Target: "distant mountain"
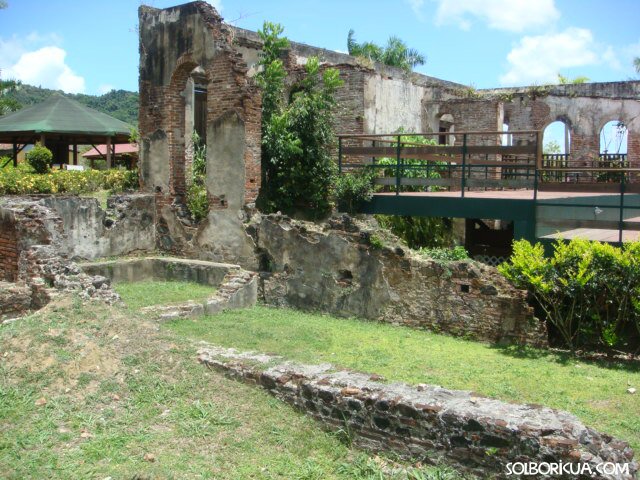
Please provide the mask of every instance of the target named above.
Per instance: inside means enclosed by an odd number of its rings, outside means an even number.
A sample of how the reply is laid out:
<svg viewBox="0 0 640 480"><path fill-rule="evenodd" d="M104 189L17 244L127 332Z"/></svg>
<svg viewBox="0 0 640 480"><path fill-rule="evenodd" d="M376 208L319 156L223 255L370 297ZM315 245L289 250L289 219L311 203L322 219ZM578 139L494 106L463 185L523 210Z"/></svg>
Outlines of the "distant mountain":
<svg viewBox="0 0 640 480"><path fill-rule="evenodd" d="M123 90L113 90L100 96L81 94L68 94L61 91L56 91L68 97L75 100L89 107L112 116L137 127L138 121L138 111L139 93ZM21 84L18 89L12 92L7 92L6 96L15 100L24 107L42 102L55 92L54 90L37 87L31 85Z"/></svg>

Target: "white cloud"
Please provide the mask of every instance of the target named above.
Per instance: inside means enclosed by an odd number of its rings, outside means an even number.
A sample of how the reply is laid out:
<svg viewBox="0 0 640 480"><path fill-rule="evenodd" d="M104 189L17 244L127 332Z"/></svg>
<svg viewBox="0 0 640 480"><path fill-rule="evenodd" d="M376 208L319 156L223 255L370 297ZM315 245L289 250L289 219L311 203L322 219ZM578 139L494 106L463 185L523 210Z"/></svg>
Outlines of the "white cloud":
<svg viewBox="0 0 640 480"><path fill-rule="evenodd" d="M552 0L435 0L438 4L436 19L436 24L456 24L463 29L469 29L472 23L470 19L475 18L487 23L490 28L515 32L520 32L533 28L544 27L554 22L561 16ZM421 0L409 0L413 3Z"/></svg>
<svg viewBox="0 0 640 480"><path fill-rule="evenodd" d="M101 95L108 93L116 88L113 85L109 84L100 84L98 88L98 93Z"/></svg>
<svg viewBox="0 0 640 480"><path fill-rule="evenodd" d="M547 83L557 81L557 74L565 68L582 67L600 63L604 55L598 55L591 30L571 27L560 33L536 36L524 36L519 42L507 55L507 60L510 66L509 71L500 77L500 82L504 85L517 85L537 83Z"/></svg>
<svg viewBox="0 0 640 480"><path fill-rule="evenodd" d="M60 89L66 92L73 93L81 93L85 91L85 82L84 78L74 73L69 66L65 63L66 51L59 47L55 46L47 46L37 50L27 52L22 54L15 64L8 68L6 76L18 79L25 83L55 89Z"/></svg>
<svg viewBox="0 0 640 480"><path fill-rule="evenodd" d="M424 4L424 0L406 0L407 2L418 19L422 21L424 17L423 16L422 8Z"/></svg>

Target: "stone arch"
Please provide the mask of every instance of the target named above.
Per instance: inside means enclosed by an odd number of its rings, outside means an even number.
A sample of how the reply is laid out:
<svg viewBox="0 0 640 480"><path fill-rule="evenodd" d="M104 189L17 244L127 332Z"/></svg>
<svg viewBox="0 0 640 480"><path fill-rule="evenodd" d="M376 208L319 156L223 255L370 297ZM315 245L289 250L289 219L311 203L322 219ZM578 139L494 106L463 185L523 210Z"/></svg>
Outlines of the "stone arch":
<svg viewBox="0 0 640 480"><path fill-rule="evenodd" d="M188 103L187 96L188 84L194 72L202 76L204 83L209 84L209 76L204 68L194 60L191 54L184 54L177 60L166 94L169 110L168 119L170 126L167 131L169 150L170 171L169 182L171 194L180 197L185 194L187 183L187 176L191 166L192 154L189 150L189 140L186 138L188 134L187 109Z"/></svg>

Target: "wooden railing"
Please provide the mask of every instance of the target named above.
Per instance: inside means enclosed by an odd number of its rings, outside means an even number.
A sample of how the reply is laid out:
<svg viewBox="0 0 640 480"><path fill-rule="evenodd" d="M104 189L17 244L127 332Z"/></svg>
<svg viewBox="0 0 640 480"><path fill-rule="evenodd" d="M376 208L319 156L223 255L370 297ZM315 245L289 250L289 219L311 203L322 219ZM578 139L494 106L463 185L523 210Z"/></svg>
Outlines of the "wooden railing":
<svg viewBox="0 0 640 480"><path fill-rule="evenodd" d="M397 194L410 191L436 191L440 190L459 191L462 197L471 189L495 190L532 189L536 196L538 191L565 191L620 192L623 188L627 193L640 192L640 186L636 180L640 175L640 168L630 168L626 155L602 155L600 159L589 164L571 165L570 155L561 154L543 155L541 149L542 131L517 131L509 133L514 145L505 146L500 144L504 132L470 132L378 134L374 135L338 135L338 156L339 172L343 172L366 168L376 172L374 183L383 186L385 191L393 191ZM443 134L452 145L439 145L435 143Z"/></svg>

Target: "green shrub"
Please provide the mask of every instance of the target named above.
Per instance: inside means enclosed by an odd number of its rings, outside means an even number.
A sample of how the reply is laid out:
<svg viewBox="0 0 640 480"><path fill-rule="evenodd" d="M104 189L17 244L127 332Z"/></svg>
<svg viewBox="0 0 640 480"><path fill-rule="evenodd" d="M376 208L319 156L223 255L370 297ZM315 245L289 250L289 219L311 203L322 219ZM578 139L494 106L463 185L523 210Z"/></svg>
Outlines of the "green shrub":
<svg viewBox="0 0 640 480"><path fill-rule="evenodd" d="M186 196L187 207L193 218L197 223L207 216L209 209L209 201L206 186L201 182L195 182L187 189L187 198Z"/></svg>
<svg viewBox="0 0 640 480"><path fill-rule="evenodd" d="M55 193L84 194L106 189L113 193L117 193L127 190L134 190L138 188L138 171L114 170L103 171L93 170L78 171L66 170L57 170L42 174L33 173L30 165L20 164L18 168L8 167L0 170L0 195L13 194L48 194Z"/></svg>
<svg viewBox="0 0 640 480"><path fill-rule="evenodd" d="M26 154L26 158L28 162L32 167L36 173L42 174L48 172L53 158L53 154L49 149L44 146L40 145L35 145L31 151Z"/></svg>
<svg viewBox="0 0 640 480"><path fill-rule="evenodd" d="M430 258L437 261L455 261L468 259L469 257L468 253L464 247L460 246L456 246L453 248L443 248L439 247L431 248L423 248L419 249L419 252L422 256Z"/></svg>
<svg viewBox="0 0 640 480"><path fill-rule="evenodd" d="M335 166L331 158L331 148L334 142L333 127L333 112L336 104L335 93L341 82L338 69L330 68L322 69L318 57L310 57L304 67L305 75L299 82L292 86L290 96L286 98L285 80L286 74L281 58L282 51L287 47L288 41L280 36L283 30L281 26L265 22L263 29L258 32L264 43L260 64L264 68L255 78L263 92L262 115L262 188L258 204L261 209L268 212L280 211L293 215L301 213L308 218L321 218L331 211L330 194Z"/></svg>
<svg viewBox="0 0 640 480"><path fill-rule="evenodd" d="M378 250L383 248L384 244L383 240L378 236L374 234L372 234L369 239L369 244L370 242L371 247Z"/></svg>
<svg viewBox="0 0 640 480"><path fill-rule="evenodd" d="M453 232L451 219L435 217L402 216L398 215L376 215L375 217L381 227L389 230L394 234L404 240L410 248L416 249L427 248L448 248L453 242Z"/></svg>
<svg viewBox="0 0 640 480"><path fill-rule="evenodd" d="M202 141L197 132L192 133L193 153L193 160L191 170L192 183L187 190L186 201L187 208L195 222L199 222L207 216L209 209L209 200L205 182L206 174L206 146Z"/></svg>
<svg viewBox="0 0 640 480"><path fill-rule="evenodd" d="M634 325L640 332L640 244L636 242L627 244L620 248L607 244L578 239L568 242L558 241L554 246L554 255L546 259L542 244L533 245L525 240L514 242L514 252L509 261L498 267L501 273L519 287L528 289L546 315L548 321L556 328L565 344L570 348L599 346L612 347L624 346Z"/></svg>
<svg viewBox="0 0 640 480"><path fill-rule="evenodd" d="M357 211L363 203L371 199L374 187L373 181L376 175L374 171L365 168L354 172L345 173L336 176L333 182L333 194L339 210L352 214L357 212Z"/></svg>

